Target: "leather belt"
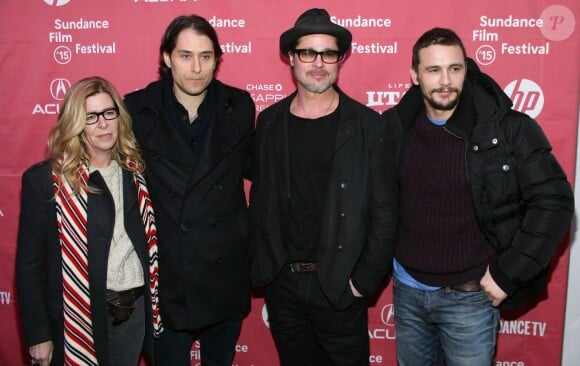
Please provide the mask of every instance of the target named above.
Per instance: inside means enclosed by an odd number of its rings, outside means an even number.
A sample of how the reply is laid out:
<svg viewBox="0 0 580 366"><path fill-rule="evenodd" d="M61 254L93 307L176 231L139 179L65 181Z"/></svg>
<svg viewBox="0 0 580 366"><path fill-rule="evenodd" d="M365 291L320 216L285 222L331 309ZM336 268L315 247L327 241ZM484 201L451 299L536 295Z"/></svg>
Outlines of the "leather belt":
<svg viewBox="0 0 580 366"><path fill-rule="evenodd" d="M449 286L450 289L458 291L467 292L479 292L481 289L479 280L472 280L464 283L451 286Z"/></svg>
<svg viewBox="0 0 580 366"><path fill-rule="evenodd" d="M316 271L317 267L317 263L313 262L297 262L293 263L287 264L291 272L298 273L309 272Z"/></svg>
<svg viewBox="0 0 580 366"><path fill-rule="evenodd" d="M106 312L114 318L112 325L116 325L120 324L128 319L135 308L135 300L139 298L144 292L145 286L134 288L122 291L107 290L106 301Z"/></svg>

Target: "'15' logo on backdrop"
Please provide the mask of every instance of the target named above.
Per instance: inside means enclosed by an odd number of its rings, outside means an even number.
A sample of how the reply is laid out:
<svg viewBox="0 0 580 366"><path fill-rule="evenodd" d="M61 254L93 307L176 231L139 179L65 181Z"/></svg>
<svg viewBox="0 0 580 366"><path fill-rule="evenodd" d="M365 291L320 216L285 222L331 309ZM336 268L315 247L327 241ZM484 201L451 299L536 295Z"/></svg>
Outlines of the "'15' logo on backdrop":
<svg viewBox="0 0 580 366"><path fill-rule="evenodd" d="M62 6L67 4L71 0L44 0L45 3L52 6Z"/></svg>
<svg viewBox="0 0 580 366"><path fill-rule="evenodd" d="M527 79L523 79L519 80L515 80L511 82L505 87L504 91L510 98L512 100L514 109L527 114L532 118L536 118L541 113L544 102L544 97L543 92L539 85L532 81Z"/></svg>

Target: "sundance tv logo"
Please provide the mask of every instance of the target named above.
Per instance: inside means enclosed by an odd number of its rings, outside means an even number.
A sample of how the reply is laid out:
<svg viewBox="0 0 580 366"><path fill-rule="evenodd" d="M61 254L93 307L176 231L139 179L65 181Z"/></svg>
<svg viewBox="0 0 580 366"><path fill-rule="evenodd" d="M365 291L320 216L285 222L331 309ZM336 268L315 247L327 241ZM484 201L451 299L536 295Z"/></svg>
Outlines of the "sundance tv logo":
<svg viewBox="0 0 580 366"><path fill-rule="evenodd" d="M11 292L9 291L0 291L0 305L9 305L11 302Z"/></svg>
<svg viewBox="0 0 580 366"><path fill-rule="evenodd" d="M47 5L54 6L63 6L70 2L70 0L44 0L44 1Z"/></svg>

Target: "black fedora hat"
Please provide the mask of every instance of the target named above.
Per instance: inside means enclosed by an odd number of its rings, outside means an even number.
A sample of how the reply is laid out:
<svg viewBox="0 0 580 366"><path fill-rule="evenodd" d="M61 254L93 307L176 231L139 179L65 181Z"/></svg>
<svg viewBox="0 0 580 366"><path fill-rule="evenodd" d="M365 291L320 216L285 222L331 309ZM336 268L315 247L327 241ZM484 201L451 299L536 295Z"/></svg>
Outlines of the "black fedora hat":
<svg viewBox="0 0 580 366"><path fill-rule="evenodd" d="M294 44L297 39L305 35L314 34L325 34L333 36L337 39L338 46L341 53L345 53L350 47L352 36L351 32L345 28L332 22L328 13L325 9L314 8L308 10L299 16L295 23L294 27L287 30L280 37L280 49L283 54L287 54L290 49Z"/></svg>

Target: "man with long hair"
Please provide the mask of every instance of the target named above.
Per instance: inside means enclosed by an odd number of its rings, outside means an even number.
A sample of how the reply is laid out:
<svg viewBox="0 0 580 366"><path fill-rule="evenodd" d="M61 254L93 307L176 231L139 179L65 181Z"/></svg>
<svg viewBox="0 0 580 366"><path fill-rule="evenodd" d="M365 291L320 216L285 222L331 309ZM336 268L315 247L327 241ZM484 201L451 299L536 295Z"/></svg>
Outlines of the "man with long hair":
<svg viewBox="0 0 580 366"><path fill-rule="evenodd" d="M252 168L255 106L248 92L221 83L214 76L221 59L222 53L216 32L207 20L197 15L176 17L167 28L161 42L159 60L160 79L125 97L135 122L134 130L147 163L147 176L156 210L159 230L160 294L165 330L156 343L156 365L189 365L192 342L199 338L202 365L231 366L243 316L250 308L248 209L244 189L244 178L250 178Z"/></svg>

